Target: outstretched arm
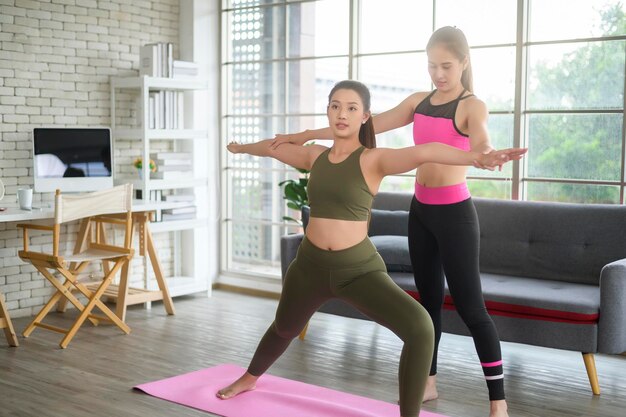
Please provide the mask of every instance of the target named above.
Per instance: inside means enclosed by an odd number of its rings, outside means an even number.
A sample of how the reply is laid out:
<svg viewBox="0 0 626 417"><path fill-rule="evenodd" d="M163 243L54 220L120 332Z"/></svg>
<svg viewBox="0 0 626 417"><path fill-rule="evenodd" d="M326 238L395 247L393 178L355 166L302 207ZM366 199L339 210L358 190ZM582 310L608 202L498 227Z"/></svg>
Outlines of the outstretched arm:
<svg viewBox="0 0 626 417"><path fill-rule="evenodd" d="M429 93L420 92L412 94L395 107L382 113L373 116L373 123L376 134L381 133L401 127L405 126L413 121L413 113L417 104ZM277 134L274 139L271 147L276 148L281 145L287 143L302 145L309 141L316 139L333 139L331 128L327 127L322 129L307 130L292 134Z"/></svg>
<svg viewBox="0 0 626 417"><path fill-rule="evenodd" d="M519 160L528 149L522 148L513 148L496 151L485 154L474 151L467 152L444 144L436 143L429 143L421 145L398 149L380 148L372 150L376 159L375 163L382 176L398 174L410 171L425 163L436 163L448 165L479 165L484 168L492 170L511 160Z"/></svg>
<svg viewBox="0 0 626 417"><path fill-rule="evenodd" d="M378 114L373 117L373 121L375 133L381 133L405 126L413 122L414 113L416 106L429 94L426 92L417 92L404 99L401 103L389 110Z"/></svg>
<svg viewBox="0 0 626 417"><path fill-rule="evenodd" d="M291 166L296 168L310 170L314 161L326 148L319 145L306 146L306 147L290 144L286 144L277 149L270 146L274 139L268 139L259 142L246 144L240 144L236 142L232 142L227 145L227 149L233 153L243 153L256 156L271 157Z"/></svg>
<svg viewBox="0 0 626 417"><path fill-rule="evenodd" d="M474 97L467 100L470 107L468 114L467 124L471 150L486 154L495 151L491 144L491 143L487 125L488 115L488 111L484 102ZM477 168L485 168L477 162L473 165Z"/></svg>
<svg viewBox="0 0 626 417"><path fill-rule="evenodd" d="M271 147L274 149L283 144L288 144L303 145L307 142L316 139L327 139L329 140L333 138L331 129L328 127L324 128L316 129L311 130L309 129L297 133L291 134L276 134L274 139L272 141Z"/></svg>

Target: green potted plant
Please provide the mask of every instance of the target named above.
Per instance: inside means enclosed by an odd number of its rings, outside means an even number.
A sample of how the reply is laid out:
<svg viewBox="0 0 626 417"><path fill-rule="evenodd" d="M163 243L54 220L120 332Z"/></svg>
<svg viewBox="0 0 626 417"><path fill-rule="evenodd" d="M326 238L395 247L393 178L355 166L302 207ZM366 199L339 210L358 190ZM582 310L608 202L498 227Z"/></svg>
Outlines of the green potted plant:
<svg viewBox="0 0 626 417"><path fill-rule="evenodd" d="M302 207L308 205L307 184L308 186L309 171L302 169L296 169L302 174L300 178L296 179L291 179L280 182L278 186L283 187L283 197L287 202L287 206L291 209L301 211ZM302 226L302 222L301 221L289 216L283 216L283 220L295 222Z"/></svg>

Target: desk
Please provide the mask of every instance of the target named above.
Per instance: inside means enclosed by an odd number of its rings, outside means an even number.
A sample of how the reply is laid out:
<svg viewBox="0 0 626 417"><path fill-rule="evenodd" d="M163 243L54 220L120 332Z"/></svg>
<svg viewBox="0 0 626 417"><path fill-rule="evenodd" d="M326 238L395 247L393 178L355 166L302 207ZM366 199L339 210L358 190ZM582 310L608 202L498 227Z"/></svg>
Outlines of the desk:
<svg viewBox="0 0 626 417"><path fill-rule="evenodd" d="M123 322L125 319L126 307L130 305L147 303L162 300L166 311L170 315L176 314L173 304L161 267L149 227L152 213L156 210L179 207L186 203L146 202L139 200L134 200L132 204L133 220L133 228L139 232L139 254L150 259L151 264L160 290L153 291L141 288L130 288L128 280L128 263L122 268L119 285L111 285L104 294L107 300L116 302L116 314ZM44 207L40 209L24 210L17 208L8 208L0 213L0 222L17 222L41 220L49 220L54 218L54 207ZM75 254L81 250L88 232L82 223L74 250ZM65 302L61 302L58 307L59 311L65 311Z"/></svg>
<svg viewBox="0 0 626 417"><path fill-rule="evenodd" d="M50 219L54 218L54 208L45 207L47 208L30 210L30 211L17 208L8 208L0 212L0 222L16 222L38 220L46 219Z"/></svg>
<svg viewBox="0 0 626 417"><path fill-rule="evenodd" d="M32 210L27 210L11 207L0 212L0 222L14 222L38 220L53 219L54 217L54 207L46 205L41 208L36 208ZM152 212L157 210L181 207L185 206L185 203L155 202L145 202L141 200L133 200L132 205L132 212Z"/></svg>

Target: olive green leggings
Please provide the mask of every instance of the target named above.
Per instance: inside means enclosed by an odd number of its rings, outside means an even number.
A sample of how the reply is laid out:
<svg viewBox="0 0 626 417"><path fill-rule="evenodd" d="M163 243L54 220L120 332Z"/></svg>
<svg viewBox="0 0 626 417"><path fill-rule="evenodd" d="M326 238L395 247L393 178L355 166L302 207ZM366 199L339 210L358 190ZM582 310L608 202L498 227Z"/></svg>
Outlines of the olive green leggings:
<svg viewBox="0 0 626 417"><path fill-rule="evenodd" d="M298 335L313 314L323 303L332 298L338 298L354 306L373 320L391 330L404 342L399 365L399 400L401 417L418 417L433 355L434 335L432 321L424 308L394 283L387 273L382 259L368 238L354 246L343 250L329 251L316 247L305 237L298 250L296 258L290 265L286 275L282 293L274 321L261 340L248 369L249 374L261 376L286 349L292 339Z"/></svg>

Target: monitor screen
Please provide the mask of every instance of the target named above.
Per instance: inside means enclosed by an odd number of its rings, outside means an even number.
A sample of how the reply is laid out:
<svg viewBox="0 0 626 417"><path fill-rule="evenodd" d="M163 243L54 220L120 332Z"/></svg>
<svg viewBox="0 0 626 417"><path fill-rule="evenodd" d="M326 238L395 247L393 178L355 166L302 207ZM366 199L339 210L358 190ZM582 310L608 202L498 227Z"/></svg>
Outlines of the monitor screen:
<svg viewBox="0 0 626 417"><path fill-rule="evenodd" d="M112 156L110 128L35 128L33 134L34 188L36 192L51 192L59 189L64 192L80 192L101 190L113 186L112 169Z"/></svg>

